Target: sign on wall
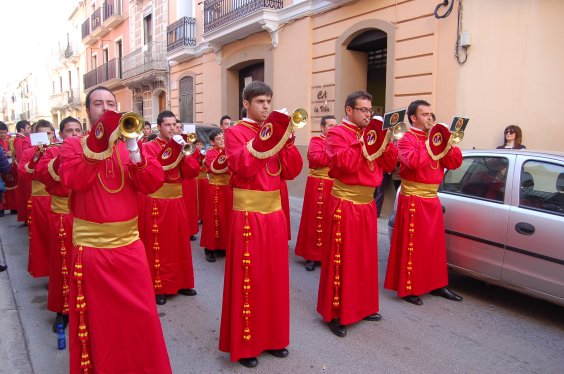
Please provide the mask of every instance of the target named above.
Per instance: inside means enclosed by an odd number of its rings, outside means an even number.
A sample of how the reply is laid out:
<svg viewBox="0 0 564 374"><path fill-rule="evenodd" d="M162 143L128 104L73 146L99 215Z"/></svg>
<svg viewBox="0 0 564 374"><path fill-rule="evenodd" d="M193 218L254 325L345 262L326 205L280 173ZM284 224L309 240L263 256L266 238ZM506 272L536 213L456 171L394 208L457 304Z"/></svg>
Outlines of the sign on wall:
<svg viewBox="0 0 564 374"><path fill-rule="evenodd" d="M312 95L311 100L312 104L311 113L310 117L321 117L325 115L334 114L334 85L329 85L325 86L320 86L312 87Z"/></svg>

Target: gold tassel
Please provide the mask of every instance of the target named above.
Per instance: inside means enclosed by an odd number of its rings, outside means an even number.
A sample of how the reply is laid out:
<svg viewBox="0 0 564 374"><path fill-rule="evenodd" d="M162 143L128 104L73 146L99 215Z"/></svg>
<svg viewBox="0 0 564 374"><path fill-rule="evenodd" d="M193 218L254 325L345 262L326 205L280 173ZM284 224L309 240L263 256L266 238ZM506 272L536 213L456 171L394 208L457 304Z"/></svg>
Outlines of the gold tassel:
<svg viewBox="0 0 564 374"><path fill-rule="evenodd" d="M341 213L342 201L340 201L338 205L335 214L333 215L333 219L336 223L335 242L334 267L335 265L334 285L333 308L336 309L340 309L340 296L341 276L340 272L341 262L341 247L342 243L341 222L342 217Z"/></svg>
<svg viewBox="0 0 564 374"><path fill-rule="evenodd" d="M251 262L251 258L249 250L249 245L251 237L252 236L249 223L248 212L245 212L244 221L243 239L244 241L244 250L242 263L244 272L243 277L243 308L242 313L244 322L243 331L243 340L248 342L251 338L250 319L251 313L251 309L249 295L251 288L251 282L249 273Z"/></svg>
<svg viewBox="0 0 564 374"><path fill-rule="evenodd" d="M79 314L79 319L78 336L81 343L81 360L80 365L82 373L87 373L91 365L87 344L89 339L89 336L86 321L86 315L87 305L85 296L83 292L83 288L82 284L83 280L83 265L82 263L83 247L79 245L74 271L74 275L76 279L77 288L76 305L76 309Z"/></svg>
<svg viewBox="0 0 564 374"><path fill-rule="evenodd" d="M214 213L214 227L215 233L214 231L214 236L216 240L219 239L219 221L218 204L219 200L218 196L219 190L219 186L215 186L214 193L214 199L213 197L214 205L214 209L213 207Z"/></svg>
<svg viewBox="0 0 564 374"><path fill-rule="evenodd" d="M323 234L322 220L323 218L323 198L324 182L320 181L318 185L318 198L317 202L318 208L316 216L317 224L317 228L316 232L317 234L316 243L317 247L321 247L323 244L322 240Z"/></svg>
<svg viewBox="0 0 564 374"><path fill-rule="evenodd" d="M162 281L160 275L160 263L159 254L160 246L158 241L158 237L159 229L157 221L159 214L158 208L156 202L153 202L152 212L153 222L152 231L154 239L153 246L154 258L154 262L153 266L155 271L154 288L157 295L162 286Z"/></svg>
<svg viewBox="0 0 564 374"><path fill-rule="evenodd" d="M409 208L410 214L408 234L408 242L407 255L408 259L406 269L406 284L405 288L407 292L411 292L413 286L411 277L413 268L413 259L412 259L414 248L413 238L414 234L414 224L415 206L413 196L411 196L410 209Z"/></svg>
<svg viewBox="0 0 564 374"><path fill-rule="evenodd" d="M63 214L60 214L60 226L59 231L60 249L60 253L62 262L61 271L63 283L62 292L64 302L63 307L62 313L68 316L69 310L69 286L68 281L69 275L67 263L67 249L65 243L66 236L66 232L63 225Z"/></svg>

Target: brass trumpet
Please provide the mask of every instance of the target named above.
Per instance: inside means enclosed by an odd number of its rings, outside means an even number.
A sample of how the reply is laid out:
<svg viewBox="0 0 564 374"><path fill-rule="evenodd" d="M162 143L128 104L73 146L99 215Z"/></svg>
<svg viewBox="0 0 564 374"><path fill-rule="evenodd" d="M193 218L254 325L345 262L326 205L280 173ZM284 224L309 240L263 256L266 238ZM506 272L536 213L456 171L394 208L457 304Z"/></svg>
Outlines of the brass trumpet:
<svg viewBox="0 0 564 374"><path fill-rule="evenodd" d="M400 122L393 126L391 130L392 132L392 137L394 141L397 141L401 139L405 134L407 130L406 124L404 122Z"/></svg>
<svg viewBox="0 0 564 374"><path fill-rule="evenodd" d="M452 133L453 135L452 140L454 144L458 144L464 137L464 132L463 130L459 130Z"/></svg>
<svg viewBox="0 0 564 374"><path fill-rule="evenodd" d="M142 134L144 125L144 118L139 114L135 112L126 112L121 117L118 124L120 135L123 139L132 138L138 138Z"/></svg>
<svg viewBox="0 0 564 374"><path fill-rule="evenodd" d="M307 124L308 114L306 110L302 108L297 108L290 116L290 126L292 127L292 131L296 131L295 130L303 127Z"/></svg>
<svg viewBox="0 0 564 374"><path fill-rule="evenodd" d="M182 134L181 136L177 135L175 135L172 139L182 146L182 152L185 157L190 156L195 152L196 147L192 144L192 140L189 139L196 139L196 134L192 133L191 133L187 135ZM191 140L188 143L187 140Z"/></svg>

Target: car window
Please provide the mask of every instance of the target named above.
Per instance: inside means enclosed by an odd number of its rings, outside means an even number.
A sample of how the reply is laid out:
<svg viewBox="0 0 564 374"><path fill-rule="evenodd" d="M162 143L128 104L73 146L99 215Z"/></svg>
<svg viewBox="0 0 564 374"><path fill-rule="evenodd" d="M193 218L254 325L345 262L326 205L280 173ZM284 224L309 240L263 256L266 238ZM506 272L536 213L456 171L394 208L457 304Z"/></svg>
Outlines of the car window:
<svg viewBox="0 0 564 374"><path fill-rule="evenodd" d="M564 215L564 166L540 161L528 161L523 164L521 175L521 179L519 207L556 213L560 215Z"/></svg>
<svg viewBox="0 0 564 374"><path fill-rule="evenodd" d="M443 182L440 187L439 191L446 193L450 193L498 202L502 203L504 199L507 173L508 159L504 157L469 156L463 158L462 166L454 170L448 170L444 177Z"/></svg>

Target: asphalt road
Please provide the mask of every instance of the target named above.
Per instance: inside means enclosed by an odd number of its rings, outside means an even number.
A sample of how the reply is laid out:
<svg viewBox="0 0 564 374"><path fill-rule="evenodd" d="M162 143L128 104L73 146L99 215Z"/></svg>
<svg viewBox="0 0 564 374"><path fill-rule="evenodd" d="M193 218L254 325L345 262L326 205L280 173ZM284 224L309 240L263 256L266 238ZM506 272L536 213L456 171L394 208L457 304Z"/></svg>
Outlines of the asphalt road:
<svg viewBox="0 0 564 374"><path fill-rule="evenodd" d="M432 296L423 296L424 305L417 307L396 298L394 294L381 288L380 299L382 322L361 322L349 328L345 339L334 336L322 322L315 310L320 269L313 272L305 271L302 260L293 254L301 207L301 199L291 198L293 239L290 243L291 299L291 341L289 358L281 359L265 354L260 357L257 369L248 369L229 361L229 355L217 350L223 283L224 257L214 263L206 263L201 247L192 243L198 296L193 297L177 296L169 299L166 305L158 307L174 373L254 372L259 373L544 373L564 373L564 308L452 273L450 279L451 287L465 298L459 303ZM0 236L9 269L0 276L0 373L34 373L56 374L68 372L68 352L57 350L56 334L51 332L53 313L47 311L47 279L32 279L27 272L27 229L16 222L15 216L0 217ZM379 221L379 268L382 285L389 248L385 218Z"/></svg>

